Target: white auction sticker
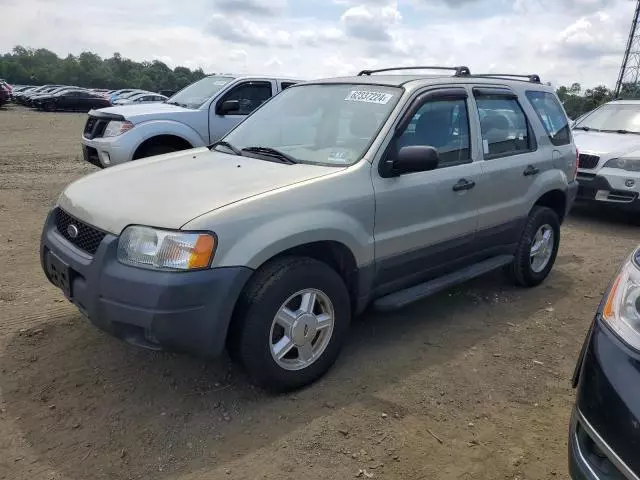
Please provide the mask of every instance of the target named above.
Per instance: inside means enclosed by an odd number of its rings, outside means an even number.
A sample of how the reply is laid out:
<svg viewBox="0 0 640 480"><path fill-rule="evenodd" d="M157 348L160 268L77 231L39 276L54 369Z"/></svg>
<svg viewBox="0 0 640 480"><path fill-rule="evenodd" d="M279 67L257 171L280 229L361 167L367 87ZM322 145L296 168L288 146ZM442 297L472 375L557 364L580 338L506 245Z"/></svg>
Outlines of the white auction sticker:
<svg viewBox="0 0 640 480"><path fill-rule="evenodd" d="M370 103L382 104L386 104L393 98L393 94L379 92L369 91L364 91L356 90L350 92L345 99L347 101L356 101Z"/></svg>

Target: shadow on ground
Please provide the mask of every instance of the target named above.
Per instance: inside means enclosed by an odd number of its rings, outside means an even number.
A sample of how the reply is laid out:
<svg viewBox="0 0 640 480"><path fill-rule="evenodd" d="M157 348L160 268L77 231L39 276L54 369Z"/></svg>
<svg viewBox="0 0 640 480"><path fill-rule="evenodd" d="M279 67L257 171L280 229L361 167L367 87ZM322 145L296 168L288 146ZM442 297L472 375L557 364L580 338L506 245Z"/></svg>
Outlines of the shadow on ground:
<svg viewBox="0 0 640 480"><path fill-rule="evenodd" d="M446 362L471 346L501 332L509 324L525 323L548 303L560 297L571 287L572 279L556 269L548 283L534 290L520 290L509 285L498 272L388 315L368 312L353 323L349 342L333 371L313 386L291 395L270 396L249 386L244 375L225 359L209 363L178 355L141 351L100 333L78 315L14 335L0 360L0 385L6 401L6 417L14 419L40 462L46 462L70 478L131 478L189 473L208 466L218 466L271 443L333 410L357 402L402 415L400 407L386 404L376 393L431 365Z"/></svg>

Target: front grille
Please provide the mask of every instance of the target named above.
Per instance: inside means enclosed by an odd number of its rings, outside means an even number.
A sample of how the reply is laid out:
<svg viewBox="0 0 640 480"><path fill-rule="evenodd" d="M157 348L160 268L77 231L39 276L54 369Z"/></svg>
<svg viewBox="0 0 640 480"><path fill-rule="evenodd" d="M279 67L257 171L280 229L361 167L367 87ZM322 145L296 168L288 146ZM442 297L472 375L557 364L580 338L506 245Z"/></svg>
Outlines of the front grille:
<svg viewBox="0 0 640 480"><path fill-rule="evenodd" d="M86 138L91 139L99 137L102 137L109 121L97 117L89 116L85 124L83 135Z"/></svg>
<svg viewBox="0 0 640 480"><path fill-rule="evenodd" d="M583 154L579 154L579 168L588 169L595 169L601 157L595 155Z"/></svg>
<svg viewBox="0 0 640 480"><path fill-rule="evenodd" d="M94 255L106 234L103 232L73 217L58 207L55 212L55 225L60 234L71 243L89 254ZM69 230L72 225L76 227L78 232L77 236L74 238L70 235Z"/></svg>

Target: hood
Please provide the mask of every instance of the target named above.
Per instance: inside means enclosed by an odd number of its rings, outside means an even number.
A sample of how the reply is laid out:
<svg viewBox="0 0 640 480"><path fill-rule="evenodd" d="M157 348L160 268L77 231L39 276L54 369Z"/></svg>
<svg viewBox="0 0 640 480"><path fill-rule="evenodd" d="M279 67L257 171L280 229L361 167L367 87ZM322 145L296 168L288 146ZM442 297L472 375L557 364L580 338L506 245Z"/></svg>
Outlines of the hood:
<svg viewBox="0 0 640 480"><path fill-rule="evenodd" d="M206 147L158 156L108 168L84 177L68 186L58 200L59 206L80 220L117 235L128 225L137 224L176 229L200 215L244 199L300 182L341 171L341 168L300 164L291 165L209 151Z"/></svg>
<svg viewBox="0 0 640 480"><path fill-rule="evenodd" d="M158 119L176 118L185 115L192 115L199 110L189 109L174 105L162 103L141 103L143 104L121 105L101 109L100 112L110 113L118 115L122 115L125 119L130 121L135 124L147 121Z"/></svg>
<svg viewBox="0 0 640 480"><path fill-rule="evenodd" d="M573 130L574 141L579 152L589 153L613 158L627 153L634 150L640 149L640 135L632 134L624 134L600 132L589 131Z"/></svg>

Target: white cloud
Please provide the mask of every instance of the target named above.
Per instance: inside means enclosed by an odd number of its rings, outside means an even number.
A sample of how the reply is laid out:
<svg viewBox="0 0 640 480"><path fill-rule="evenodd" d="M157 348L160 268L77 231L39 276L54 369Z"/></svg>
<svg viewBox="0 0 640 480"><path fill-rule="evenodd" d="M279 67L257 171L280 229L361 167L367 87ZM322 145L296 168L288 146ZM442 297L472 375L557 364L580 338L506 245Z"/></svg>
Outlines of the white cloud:
<svg viewBox="0 0 640 480"><path fill-rule="evenodd" d="M332 0L190 0L187 6L171 0L113 0L107 3L99 0L1 0L3 7L3 21L0 30L0 52L10 51L16 44L47 48L62 56L88 49L106 57L116 52L136 60L160 59L172 66L202 67L206 71L269 72L300 78L314 78L357 73L362 68L424 64L469 65L473 71L534 72L555 83L580 82L587 86L603 83L614 86L635 2L620 0Z"/></svg>

